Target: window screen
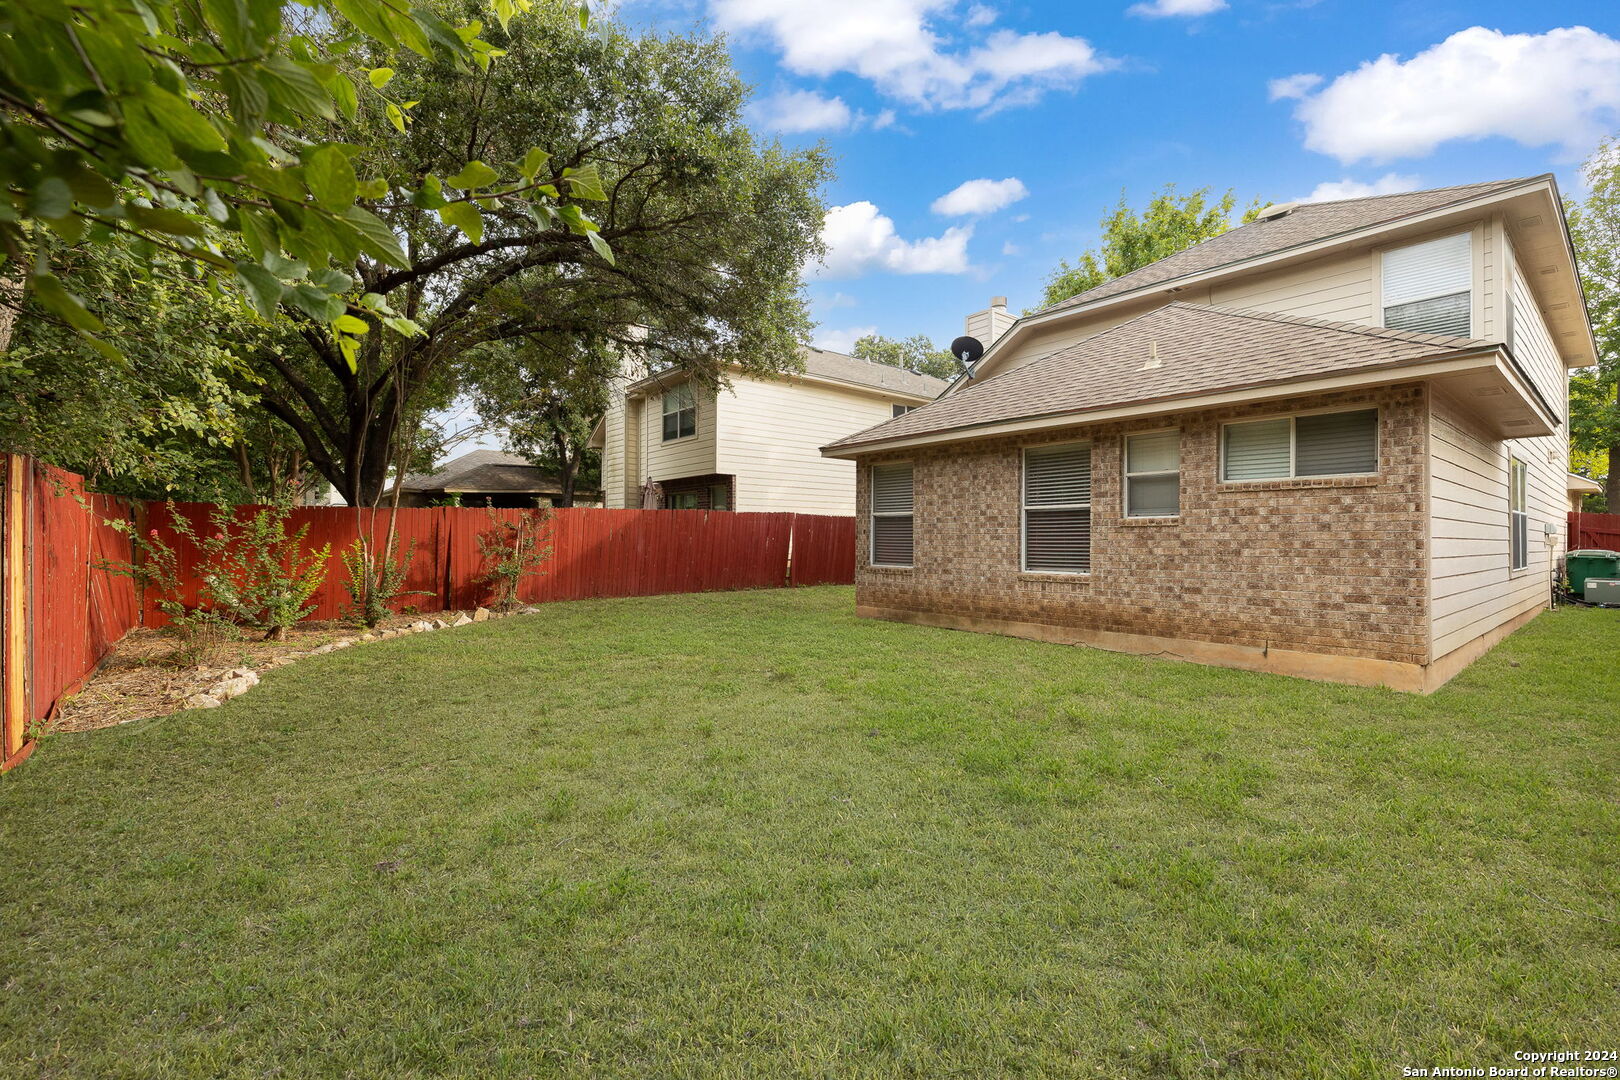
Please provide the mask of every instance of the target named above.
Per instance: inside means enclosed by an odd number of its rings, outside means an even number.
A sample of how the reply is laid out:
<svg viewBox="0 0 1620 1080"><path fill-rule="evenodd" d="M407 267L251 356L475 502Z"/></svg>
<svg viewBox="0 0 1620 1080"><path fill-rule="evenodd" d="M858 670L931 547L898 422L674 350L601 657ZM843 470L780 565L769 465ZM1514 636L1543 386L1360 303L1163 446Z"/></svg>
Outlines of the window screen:
<svg viewBox="0 0 1620 1080"><path fill-rule="evenodd" d="M873 465L871 473L871 561L872 565L911 566L914 558L913 529L914 494L913 489L913 468L911 463Z"/></svg>
<svg viewBox="0 0 1620 1080"><path fill-rule="evenodd" d="M1126 469L1126 515L1133 517L1166 517L1179 515L1180 466L1179 461L1180 431L1146 433L1128 436L1125 445Z"/></svg>
<svg viewBox="0 0 1620 1080"><path fill-rule="evenodd" d="M1086 443L1029 448L1024 453L1023 525L1025 570L1064 573L1084 573L1090 570L1091 519L1091 447Z"/></svg>
<svg viewBox="0 0 1620 1080"><path fill-rule="evenodd" d="M1344 411L1226 425L1223 431L1223 479L1230 481L1366 474L1377 472L1378 454L1377 409Z"/></svg>
<svg viewBox="0 0 1620 1080"><path fill-rule="evenodd" d="M1470 234L1465 233L1383 252L1382 263L1384 322L1387 327L1463 337L1471 336L1472 247Z"/></svg>

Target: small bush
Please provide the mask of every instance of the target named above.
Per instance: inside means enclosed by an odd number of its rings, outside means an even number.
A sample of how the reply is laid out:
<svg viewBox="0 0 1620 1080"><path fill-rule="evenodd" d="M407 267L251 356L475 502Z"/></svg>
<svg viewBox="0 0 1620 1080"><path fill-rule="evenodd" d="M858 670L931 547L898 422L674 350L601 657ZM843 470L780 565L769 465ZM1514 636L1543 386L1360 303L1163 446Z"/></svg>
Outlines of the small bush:
<svg viewBox="0 0 1620 1080"><path fill-rule="evenodd" d="M494 595L492 603L500 610L511 610L518 605L521 585L525 578L542 574L553 552L552 537L552 516L549 509L519 511L516 521L506 519L491 508L486 511L491 526L476 538L486 569L482 580L492 588Z"/></svg>
<svg viewBox="0 0 1620 1080"><path fill-rule="evenodd" d="M397 561L389 558L387 551L380 554L370 550L364 539L357 539L351 547L339 555L345 570L345 588L351 602L345 614L355 618L368 628L374 628L392 613L391 604L400 597L411 595L431 595L423 590L404 591L403 586L415 555L416 541L413 537Z"/></svg>

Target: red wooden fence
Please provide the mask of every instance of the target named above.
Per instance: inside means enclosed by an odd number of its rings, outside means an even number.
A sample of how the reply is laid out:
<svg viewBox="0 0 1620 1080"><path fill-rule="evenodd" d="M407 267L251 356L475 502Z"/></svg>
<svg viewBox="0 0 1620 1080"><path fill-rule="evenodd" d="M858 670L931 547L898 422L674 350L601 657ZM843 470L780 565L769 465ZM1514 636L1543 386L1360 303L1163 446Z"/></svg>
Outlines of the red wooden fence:
<svg viewBox="0 0 1620 1080"><path fill-rule="evenodd" d="M210 529L210 504L145 504L85 493L81 477L10 456L5 475L20 478L6 491L4 527L5 579L6 680L5 737L0 763L22 759L26 724L48 716L58 699L76 689L113 645L134 625L161 626L166 620L150 595L140 602L129 579L98 569L98 564L129 562L131 539L105 521L127 521L156 534L175 550L190 603L198 599L200 554L174 526L173 515L184 516L198 536ZM845 583L854 577L854 518L792 514L689 511L564 509L551 511L548 529L553 552L542 574L523 581L520 596L527 602ZM487 511L468 507L397 510L398 551L415 544L405 588L414 593L397 601L424 610L474 608L491 598L477 537L491 528ZM348 604L340 555L367 529L380 541L387 533L390 512L311 506L293 511L288 528L309 527L302 544L306 553L330 544L323 586L315 598L314 620L340 618ZM496 510L498 517L515 521L521 510Z"/></svg>
<svg viewBox="0 0 1620 1080"><path fill-rule="evenodd" d="M1569 515L1569 545L1571 550L1586 549L1602 549L1620 551L1620 514L1609 514L1574 512Z"/></svg>

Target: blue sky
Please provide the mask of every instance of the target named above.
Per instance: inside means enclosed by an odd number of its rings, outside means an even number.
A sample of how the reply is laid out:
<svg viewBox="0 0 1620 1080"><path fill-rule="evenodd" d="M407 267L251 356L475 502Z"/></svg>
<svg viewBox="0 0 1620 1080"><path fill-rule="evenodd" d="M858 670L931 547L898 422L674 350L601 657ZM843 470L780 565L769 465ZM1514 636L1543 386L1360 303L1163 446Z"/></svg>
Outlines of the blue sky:
<svg viewBox="0 0 1620 1080"><path fill-rule="evenodd" d="M1240 202L1378 193L1553 171L1567 194L1577 188L1577 163L1601 134L1620 130L1620 5L1613 0L1488 2L1324 0L1037 0L626 0L617 16L631 25L727 33L738 69L758 88L752 119L790 145L825 141L837 157L837 178L827 191L832 265L809 276L818 344L843 349L862 330L902 337L924 332L942 344L961 332L962 317L1004 294L1015 311L1036 305L1042 281L1056 263L1096 243L1098 220L1123 192L1136 204L1164 184L1236 190Z"/></svg>

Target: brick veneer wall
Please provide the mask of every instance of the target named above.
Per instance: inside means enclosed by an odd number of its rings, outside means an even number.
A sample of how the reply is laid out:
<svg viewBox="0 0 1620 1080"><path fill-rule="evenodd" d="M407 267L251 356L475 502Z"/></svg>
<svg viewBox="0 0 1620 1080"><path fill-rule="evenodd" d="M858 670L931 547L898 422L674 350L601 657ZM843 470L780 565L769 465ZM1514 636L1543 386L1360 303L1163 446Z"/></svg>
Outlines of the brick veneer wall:
<svg viewBox="0 0 1620 1080"><path fill-rule="evenodd" d="M857 482L857 603L864 608L1038 624L1424 664L1428 661L1426 388L1418 383L1259 405L1237 406L1126 424L1115 423L863 456ZM1379 471L1377 477L1221 483L1218 478L1220 424L1299 410L1370 405L1379 406ZM1028 445L1081 439L1093 440L1092 573L1082 576L1021 573L1021 449ZM1122 436L1171 426L1181 427L1181 515L1168 522L1122 516ZM911 570L869 566L869 466L876 461L913 461L915 564Z"/></svg>

